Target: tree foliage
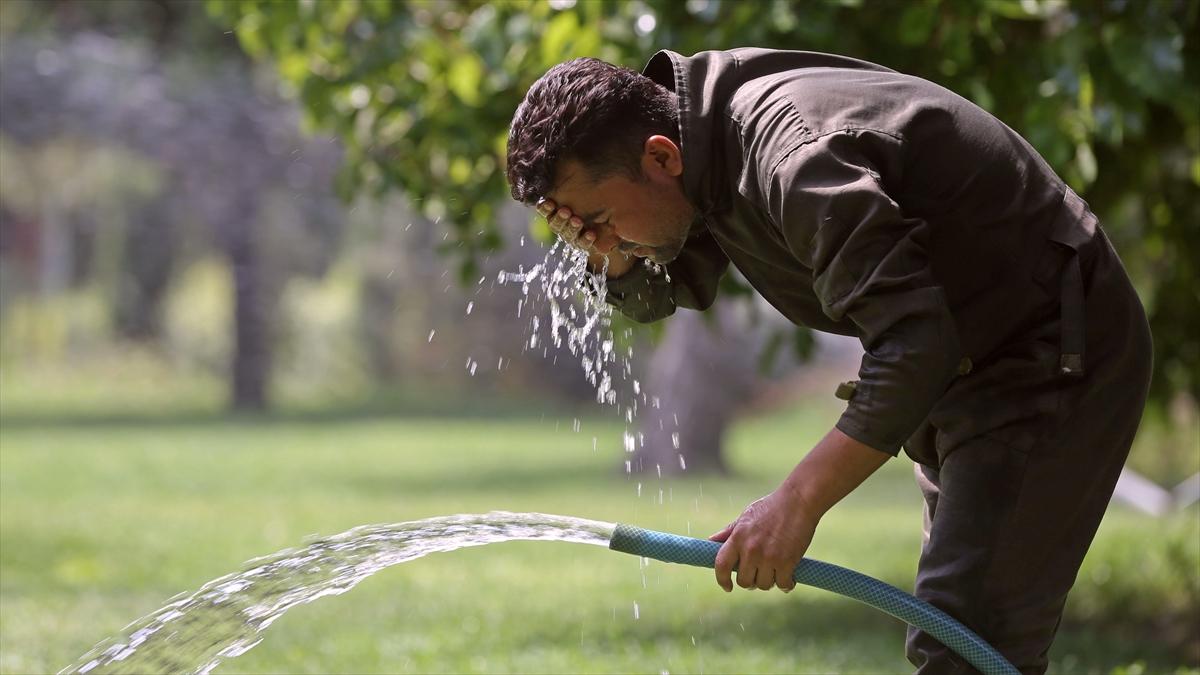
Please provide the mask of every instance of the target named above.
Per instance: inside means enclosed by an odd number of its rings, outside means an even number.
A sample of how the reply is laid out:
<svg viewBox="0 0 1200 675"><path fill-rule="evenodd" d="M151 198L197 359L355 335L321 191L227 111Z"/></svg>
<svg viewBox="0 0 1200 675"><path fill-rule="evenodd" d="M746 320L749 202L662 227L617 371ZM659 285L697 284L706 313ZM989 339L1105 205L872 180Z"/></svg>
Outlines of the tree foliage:
<svg viewBox="0 0 1200 675"><path fill-rule="evenodd" d="M1159 401L1180 390L1200 398L1200 337L1190 324L1200 312L1200 64L1197 41L1200 0L1117 0L1071 3L1053 0L911 0L907 2L672 0L563 0L484 3L473 0L437 0L403 4L382 0L280 3L269 0L210 0L210 11L232 28L249 53L272 59L305 106L312 125L337 132L347 142L348 160L341 187L347 192L399 190L448 230L447 248L457 253L464 278L472 277L479 252L502 244L493 215L497 204L509 196L502 165L508 123L525 90L551 65L583 54L637 68L659 47L687 53L749 45L834 52L863 58L941 83L984 107L1024 135L1093 206L1115 240L1151 312L1157 350L1155 396Z"/></svg>

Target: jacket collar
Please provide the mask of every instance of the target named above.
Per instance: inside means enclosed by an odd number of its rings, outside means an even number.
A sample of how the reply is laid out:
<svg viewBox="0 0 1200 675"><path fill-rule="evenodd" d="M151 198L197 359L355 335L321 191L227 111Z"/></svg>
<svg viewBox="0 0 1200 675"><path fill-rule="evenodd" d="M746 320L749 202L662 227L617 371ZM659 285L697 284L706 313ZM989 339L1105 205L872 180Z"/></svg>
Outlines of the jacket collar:
<svg viewBox="0 0 1200 675"><path fill-rule="evenodd" d="M727 208L730 200L727 192L721 138L716 136L714 102L725 98L719 90L736 68L736 63L731 53L714 51L702 52L692 57L685 57L673 51L661 50L652 57L643 70L644 75L675 92L678 100L681 147L684 166L682 180L685 195L700 212L701 217Z"/></svg>

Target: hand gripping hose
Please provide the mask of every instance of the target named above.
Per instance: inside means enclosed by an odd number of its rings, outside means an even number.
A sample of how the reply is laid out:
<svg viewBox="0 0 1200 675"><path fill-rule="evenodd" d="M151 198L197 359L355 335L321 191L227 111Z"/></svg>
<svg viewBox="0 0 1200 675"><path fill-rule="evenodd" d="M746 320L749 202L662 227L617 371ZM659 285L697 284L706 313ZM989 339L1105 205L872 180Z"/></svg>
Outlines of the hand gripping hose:
<svg viewBox="0 0 1200 675"><path fill-rule="evenodd" d="M888 584L854 571L827 563L806 558L800 561L794 572L795 582L830 591L858 600L905 622L929 634L953 650L985 675L1020 675L1018 671L992 647L973 632L940 610ZM609 549L667 562L713 568L720 543L618 524L610 540Z"/></svg>

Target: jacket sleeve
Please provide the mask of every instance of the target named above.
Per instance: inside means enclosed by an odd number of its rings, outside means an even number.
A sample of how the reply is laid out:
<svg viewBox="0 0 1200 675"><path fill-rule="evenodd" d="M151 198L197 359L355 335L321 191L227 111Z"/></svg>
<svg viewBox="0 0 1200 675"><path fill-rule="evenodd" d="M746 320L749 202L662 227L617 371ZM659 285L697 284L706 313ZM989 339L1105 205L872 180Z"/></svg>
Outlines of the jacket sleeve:
<svg viewBox="0 0 1200 675"><path fill-rule="evenodd" d="M621 277L607 280L607 291L606 301L623 314L640 323L650 323L672 315L677 307L699 310L707 309L715 300L719 280L728 267L728 260L707 230L692 235L676 260L665 266L665 270L646 263L636 265Z"/></svg>
<svg viewBox="0 0 1200 675"><path fill-rule="evenodd" d="M880 169L896 180L902 170L899 139L882 133L846 131L828 134L795 149L764 174L768 177L762 188L770 216L799 262L812 267L813 289L825 314L835 321L847 318L858 326L865 351L859 371L860 383L836 426L848 436L892 456L920 425L956 374L961 355L957 335L944 293L931 274L927 253L928 224L919 218L907 217L883 188Z"/></svg>

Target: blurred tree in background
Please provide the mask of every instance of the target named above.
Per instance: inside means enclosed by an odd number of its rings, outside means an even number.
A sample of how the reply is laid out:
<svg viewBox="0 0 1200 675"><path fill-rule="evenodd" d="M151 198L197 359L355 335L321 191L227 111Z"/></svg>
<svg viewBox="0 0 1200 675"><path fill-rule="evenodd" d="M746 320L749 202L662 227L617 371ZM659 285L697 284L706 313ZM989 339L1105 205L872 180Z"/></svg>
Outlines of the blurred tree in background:
<svg viewBox="0 0 1200 675"><path fill-rule="evenodd" d="M338 147L323 139L302 136L292 106L254 79L245 56L232 40L221 41L209 17L194 3L136 2L56 3L29 8L29 15L9 18L26 29L5 36L0 52L4 73L0 112L6 162L0 195L7 207L36 220L37 238L31 257L41 268L33 291L47 296L91 276L85 268L72 275L60 269L66 261L80 266L105 259L114 331L128 340L152 342L163 338L164 300L180 259L197 237L216 249L229 261L234 296L233 353L228 367L233 407L252 410L265 408L275 338L272 327L279 296L288 276L325 273L341 230L340 205L328 186L338 163ZM273 196L285 193L295 213L278 219L266 215ZM113 40L104 30L135 31L139 40ZM123 231L98 227L99 220L123 223ZM326 242L326 246L304 246L306 233ZM104 258L90 254L97 244L113 250ZM79 161L95 166L91 172L78 172ZM61 40L46 24L69 37Z"/></svg>
<svg viewBox="0 0 1200 675"><path fill-rule="evenodd" d="M501 244L494 217L496 206L509 197L502 170L507 126L527 87L551 65L584 54L638 69L657 48L685 52L748 46L827 51L859 57L937 82L972 99L1024 135L1093 207L1112 234L1148 306L1156 342L1155 400L1162 404L1178 391L1200 396L1200 336L1191 325L1200 310L1200 60L1200 1L912 0L907 2L670 0L563 0L492 3L458 0L399 3L369 0L281 3L270 0L210 0L211 11L233 28L249 54L271 58L298 94L313 125L338 133L348 147L343 190L402 191L450 230L464 280L474 276L479 254Z"/></svg>
<svg viewBox="0 0 1200 675"><path fill-rule="evenodd" d="M539 247L507 246L529 232L529 213L511 205L503 175L504 144L511 115L527 87L550 65L587 54L637 68L658 48L694 51L752 45L829 51L858 56L942 83L978 102L1030 139L1097 211L1121 252L1150 311L1156 342L1155 403L1185 400L1193 414L1200 381L1200 337L1191 327L1199 301L1200 135L1195 33L1200 0L1062 2L1029 0L786 1L421 1L110 0L3 1L0 13L0 315L5 316L3 359L26 358L39 341L82 361L77 322L224 375L231 405L241 410L267 407L273 386L351 390L360 384L411 382L418 391L453 382L451 398L497 386L512 392L587 400L577 373L548 361L499 358L519 350L522 328L502 301L482 302L464 319L464 306L493 287L479 281L538 259ZM678 466L668 423L678 414L689 468L719 467L723 422L712 429L692 420L729 420L710 387L666 366L671 352L698 354L773 352L790 340L721 328L713 345L684 321L671 321L652 365L649 384L669 405L642 419L650 465ZM464 354L488 371L479 381L461 367ZM300 117L334 139L302 135ZM328 184L339 164L342 203ZM749 378L744 399L756 398L763 385ZM709 323L745 322L745 313L734 312ZM802 352L814 342L802 329L794 341ZM444 278L447 264L456 265L462 286ZM549 236L535 219L534 235Z"/></svg>
<svg viewBox="0 0 1200 675"><path fill-rule="evenodd" d="M281 92L277 73L249 59L233 34L193 0L2 0L0 12L0 360L8 376L18 370L45 381L39 367L62 373L70 389L85 389L70 374L79 370L102 371L118 393L138 366L163 381L153 409L198 404L173 401L180 382L203 384L205 410L226 400L235 411L271 409L280 398L323 406L361 406L363 395L399 382L420 393L427 409L429 388L441 386L443 399L468 388L469 372L449 366L465 353L484 365L468 389L485 393L494 385L537 394L539 386L569 399L587 398L577 374L538 360L500 360L522 343L521 326L508 320L512 305L483 302L465 322L462 308L476 295L495 291L491 286L461 287L446 277L447 260L434 254L444 237L433 224L398 198L362 196L348 203L336 198L332 179L343 155L339 139L301 133L299 105ZM480 264L513 269L541 258L537 247L514 247ZM508 206L509 232L525 231L525 216ZM405 407L380 401L376 408L394 411Z"/></svg>

